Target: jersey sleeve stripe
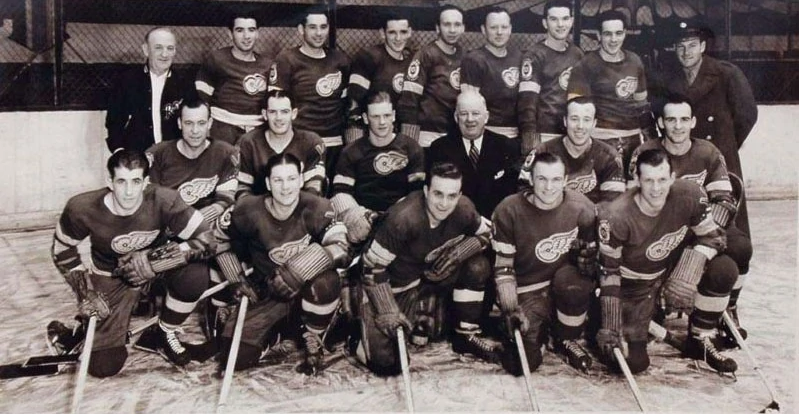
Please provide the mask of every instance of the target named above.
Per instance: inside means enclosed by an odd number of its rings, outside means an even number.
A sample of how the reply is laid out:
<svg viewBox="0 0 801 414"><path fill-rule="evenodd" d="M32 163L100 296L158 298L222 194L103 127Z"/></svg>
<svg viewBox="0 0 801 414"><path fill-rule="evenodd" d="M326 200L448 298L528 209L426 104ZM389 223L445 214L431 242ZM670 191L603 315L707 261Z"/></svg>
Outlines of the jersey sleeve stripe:
<svg viewBox="0 0 801 414"><path fill-rule="evenodd" d="M516 254L516 246L512 244L499 241L499 240L494 239L491 241L493 249L498 255L509 256Z"/></svg>
<svg viewBox="0 0 801 414"><path fill-rule="evenodd" d="M242 183L246 184L251 185L254 183L254 177L251 175L247 173L243 172L240 171L237 176L237 180Z"/></svg>
<svg viewBox="0 0 801 414"><path fill-rule="evenodd" d="M531 81L521 81L519 85L519 87L518 91L521 92L525 92L540 93L541 91L541 84L540 86L537 82Z"/></svg>
<svg viewBox="0 0 801 414"><path fill-rule="evenodd" d="M328 304L320 304L320 305L312 303L302 298L301 307L303 310L316 315L326 316L332 314L336 309L339 303L338 299Z"/></svg>
<svg viewBox="0 0 801 414"><path fill-rule="evenodd" d="M605 191L624 192L626 189L626 184L622 182L618 181L604 181L600 186L600 191Z"/></svg>
<svg viewBox="0 0 801 414"><path fill-rule="evenodd" d="M719 180L708 183L705 187L707 191L729 191L729 192L733 191L730 181L726 180Z"/></svg>
<svg viewBox="0 0 801 414"><path fill-rule="evenodd" d="M82 241L73 238L64 233L60 223L57 223L55 234L56 239L63 244L69 246L77 246Z"/></svg>
<svg viewBox="0 0 801 414"><path fill-rule="evenodd" d="M195 210L192 215L184 229L178 233L178 237L184 240L188 240L192 237L199 227L204 221L201 213Z"/></svg>
<svg viewBox="0 0 801 414"><path fill-rule="evenodd" d="M214 94L215 88L209 84L201 80L196 80L195 83L195 87L198 91L203 93L209 96L211 96Z"/></svg>
<svg viewBox="0 0 801 414"><path fill-rule="evenodd" d="M664 270L656 271L658 272L650 273L638 272L625 267L621 265L620 270L621 277L628 279L641 280L653 280L659 278L664 272Z"/></svg>
<svg viewBox="0 0 801 414"><path fill-rule="evenodd" d="M426 177L426 176L425 172L416 172L418 173L413 173L408 175L408 182L410 183L418 181L424 181Z"/></svg>
<svg viewBox="0 0 801 414"><path fill-rule="evenodd" d="M421 85L417 83L409 81L405 81L403 85L403 91L410 92L419 95L423 95L424 87Z"/></svg>
<svg viewBox="0 0 801 414"><path fill-rule="evenodd" d="M349 84L356 85L368 90L370 89L371 84L370 80L363 76L356 73L350 74Z"/></svg>
<svg viewBox="0 0 801 414"><path fill-rule="evenodd" d="M377 241L374 239L365 255L365 263L371 267L379 267L386 268L396 257L396 255L384 247Z"/></svg>
<svg viewBox="0 0 801 414"><path fill-rule="evenodd" d="M316 177L325 177L325 169L323 165L318 165L304 172L303 175L304 182L309 181Z"/></svg>
<svg viewBox="0 0 801 414"><path fill-rule="evenodd" d="M340 174L336 174L333 180L333 184L338 184L350 186L354 186L355 184L355 179L351 177L348 177Z"/></svg>
<svg viewBox="0 0 801 414"><path fill-rule="evenodd" d="M633 95L634 100L639 101L645 101L647 98L647 91L643 91L639 92L635 92Z"/></svg>
<svg viewBox="0 0 801 414"><path fill-rule="evenodd" d="M466 289L453 289L453 301L456 303L479 303L483 302L484 298L484 291L478 291Z"/></svg>
<svg viewBox="0 0 801 414"><path fill-rule="evenodd" d="M600 250L599 248L601 254L615 259L620 259L622 256L622 247L613 248L609 245L604 243L600 243Z"/></svg>

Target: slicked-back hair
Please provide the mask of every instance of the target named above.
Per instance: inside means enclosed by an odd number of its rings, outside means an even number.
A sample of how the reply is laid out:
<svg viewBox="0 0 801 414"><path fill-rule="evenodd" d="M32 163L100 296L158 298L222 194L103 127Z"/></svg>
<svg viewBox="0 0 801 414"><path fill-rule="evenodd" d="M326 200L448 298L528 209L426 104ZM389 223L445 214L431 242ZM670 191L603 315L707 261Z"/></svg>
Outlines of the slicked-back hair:
<svg viewBox="0 0 801 414"><path fill-rule="evenodd" d="M186 98L181 101L178 111L178 116L181 117L183 109L185 108L196 109L194 108L206 107L208 116L210 117L210 108L209 104L205 101L199 98Z"/></svg>
<svg viewBox="0 0 801 414"><path fill-rule="evenodd" d="M265 180L269 180L273 170L276 166L283 165L295 165L297 168L299 174L302 174L302 164L300 160L294 155L285 151L284 153L274 155L269 158L264 168L265 176Z"/></svg>
<svg viewBox="0 0 801 414"><path fill-rule="evenodd" d="M290 100L290 104L294 109L292 97L285 91L280 89L274 89L267 92L261 101L261 108L267 110L268 106L269 99L273 98L277 99L286 98Z"/></svg>
<svg viewBox="0 0 801 414"><path fill-rule="evenodd" d="M443 5L445 6L440 7L438 11L437 18L436 26L439 26L441 23L441 18L443 13L449 10L454 10L458 12L459 12L462 17L464 23L465 13L463 9L455 5L449 4Z"/></svg>
<svg viewBox="0 0 801 414"><path fill-rule="evenodd" d="M407 14L408 13L394 12L390 12L384 15L383 24L380 30L386 31L389 21L407 21L410 28L412 24L411 20Z"/></svg>
<svg viewBox="0 0 801 414"><path fill-rule="evenodd" d="M668 155L665 150L658 148L646 150L640 153L637 158L635 167L635 171L638 177L641 175L641 165L648 165L656 168L664 162L668 163L669 171L672 172L672 166Z"/></svg>
<svg viewBox="0 0 801 414"><path fill-rule="evenodd" d="M384 103L388 103L392 104L392 99L389 93L385 91L381 90L377 90L369 93L365 99L365 105Z"/></svg>
<svg viewBox="0 0 801 414"><path fill-rule="evenodd" d="M571 1L565 0L549 0L545 5L543 11L543 18L547 20L548 12L551 8L567 8L570 12L570 16L573 17L573 6Z"/></svg>
<svg viewBox="0 0 801 414"><path fill-rule="evenodd" d="M563 159L559 156L555 154L550 152L545 151L536 153L531 165L531 177L533 181L533 177L535 168L538 163L549 164L562 164L566 172L566 165Z"/></svg>
<svg viewBox="0 0 801 414"><path fill-rule="evenodd" d="M115 178L115 169L120 168L125 168L129 170L139 169L143 169L143 177L147 177L149 174L149 162L144 152L130 149L122 149L113 153L109 158L107 162L107 169L111 178Z"/></svg>
<svg viewBox="0 0 801 414"><path fill-rule="evenodd" d="M672 92L664 95L659 108L657 108L658 112L656 115L658 117L664 117L664 109L666 105L671 104L677 105L684 104L689 105L692 114L694 109L692 104L687 95L679 93Z"/></svg>
<svg viewBox="0 0 801 414"><path fill-rule="evenodd" d="M228 21L228 27L231 32L233 32L236 19L253 19L256 23L256 28L259 29L259 21L255 14L251 12L242 12L238 13L234 12L229 14Z"/></svg>
<svg viewBox="0 0 801 414"><path fill-rule="evenodd" d="M582 104L592 104L595 108L595 104L593 99L589 96L577 96L568 100L566 104L565 108L569 107L572 103L584 105Z"/></svg>
<svg viewBox="0 0 801 414"><path fill-rule="evenodd" d="M500 6L493 6L489 9L488 9L485 15L484 20L482 23L482 25L486 26L487 20L490 14L494 13L499 14L505 14L511 18L511 15L508 10Z"/></svg>
<svg viewBox="0 0 801 414"><path fill-rule="evenodd" d="M618 10L612 9L613 10L608 10L598 15L598 29L602 31L602 24L607 21L619 20L622 21L623 26L624 30L628 28L628 19L626 15Z"/></svg>
<svg viewBox="0 0 801 414"><path fill-rule="evenodd" d="M323 4L309 6L301 15L299 20L297 24L301 25L305 27L308 21L308 17L311 15L324 15L329 25L331 21L331 17L327 6Z"/></svg>
<svg viewBox="0 0 801 414"><path fill-rule="evenodd" d="M436 177L462 180L463 175L459 168L454 164L450 162L437 162L432 165L429 174L426 174L425 185L430 187L431 182L433 177L437 176Z"/></svg>

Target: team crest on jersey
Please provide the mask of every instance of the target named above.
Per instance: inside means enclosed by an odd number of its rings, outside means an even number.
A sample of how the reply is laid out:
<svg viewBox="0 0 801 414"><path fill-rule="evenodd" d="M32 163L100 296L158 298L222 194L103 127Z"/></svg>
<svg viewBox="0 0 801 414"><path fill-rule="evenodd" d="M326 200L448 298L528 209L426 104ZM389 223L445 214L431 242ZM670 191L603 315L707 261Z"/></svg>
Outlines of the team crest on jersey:
<svg viewBox="0 0 801 414"><path fill-rule="evenodd" d="M572 70L572 66L571 66L562 71L559 76L558 81L559 85L562 90L567 90Z"/></svg>
<svg viewBox="0 0 801 414"><path fill-rule="evenodd" d="M512 67L505 69L502 73L502 78L506 86L510 88L513 88L517 86L519 82L520 71L518 67Z"/></svg>
<svg viewBox="0 0 801 414"><path fill-rule="evenodd" d="M255 95L261 92L266 91L267 87L267 81L263 75L259 73L255 73L246 76L243 80L243 87L246 92L250 95Z"/></svg>
<svg viewBox="0 0 801 414"><path fill-rule="evenodd" d="M588 174L572 177L570 177L566 184L566 188L568 188L579 192L583 194L586 194L590 192L596 187L597 183L597 178L595 173L596 172L592 171Z"/></svg>
<svg viewBox="0 0 801 414"><path fill-rule="evenodd" d="M544 263L552 263L558 260L560 256L568 252L574 240L576 240L578 233L578 228L576 227L570 231L561 233L556 233L538 242L535 248L535 253L538 259Z"/></svg>
<svg viewBox="0 0 801 414"><path fill-rule="evenodd" d="M703 187L706 180L707 174L707 172L708 171L704 170L696 174L689 174L681 176L680 178L686 180L692 181L696 183L700 186Z"/></svg>
<svg viewBox="0 0 801 414"><path fill-rule="evenodd" d="M160 234L160 230L151 230L149 231L135 231L125 234L119 235L113 238L110 243L111 247L114 252L122 255L145 248L155 241Z"/></svg>
<svg viewBox="0 0 801 414"><path fill-rule="evenodd" d="M392 84L393 90L397 93L401 93L403 85L404 78L404 74L399 72L394 75L392 79Z"/></svg>
<svg viewBox="0 0 801 414"><path fill-rule="evenodd" d="M424 259L426 263L432 263L446 250L462 241L465 237L465 235L460 235L448 240L440 246L428 253Z"/></svg>
<svg viewBox="0 0 801 414"><path fill-rule="evenodd" d="M452 87L456 90L460 90L460 69L462 68L457 68L450 73L449 78L449 82Z"/></svg>
<svg viewBox="0 0 801 414"><path fill-rule="evenodd" d="M316 92L322 97L327 97L332 95L340 86L342 82L342 72L338 70L337 72L328 74L318 80L315 87Z"/></svg>
<svg viewBox="0 0 801 414"><path fill-rule="evenodd" d="M217 226L223 230L227 230L230 226L232 218L232 214L234 210L234 205L231 205L223 211L217 219Z"/></svg>
<svg viewBox="0 0 801 414"><path fill-rule="evenodd" d="M610 234L611 234L609 221L603 219L599 221L598 229L599 241L605 244L608 244L610 240Z"/></svg>
<svg viewBox="0 0 801 414"><path fill-rule="evenodd" d="M523 62L521 66L520 77L524 80L530 80L532 76L533 73L532 62L530 58L526 58Z"/></svg>
<svg viewBox="0 0 801 414"><path fill-rule="evenodd" d="M287 262L291 258L304 249L310 244L311 236L307 234L301 239L285 243L284 244L269 251L268 255L273 262L280 266Z"/></svg>
<svg viewBox="0 0 801 414"><path fill-rule="evenodd" d="M375 157L373 164L374 170L381 175L387 175L395 171L403 170L408 164L408 157L404 154L397 151L389 151L387 152L382 152Z"/></svg>
<svg viewBox="0 0 801 414"><path fill-rule="evenodd" d="M415 81L418 77L420 73L420 63L419 59L414 59L410 64L407 71L407 74L410 80Z"/></svg>
<svg viewBox="0 0 801 414"><path fill-rule="evenodd" d="M275 63L273 63L270 68L269 73L269 83L274 86L277 82L277 76L278 78L277 71L277 67Z"/></svg>
<svg viewBox="0 0 801 414"><path fill-rule="evenodd" d="M681 244L685 237L688 229L686 225L684 225L676 231L666 234L657 241L651 244L646 251L646 257L650 260L656 262L665 259L675 248Z"/></svg>
<svg viewBox="0 0 801 414"><path fill-rule="evenodd" d="M628 76L618 81L615 88L617 96L621 98L627 98L635 93L637 89L638 85L638 81L636 77Z"/></svg>
<svg viewBox="0 0 801 414"><path fill-rule="evenodd" d="M182 199L189 205L192 205L201 199L212 193L216 187L218 180L218 176L214 175L213 177L207 178L197 178L182 184L177 190Z"/></svg>

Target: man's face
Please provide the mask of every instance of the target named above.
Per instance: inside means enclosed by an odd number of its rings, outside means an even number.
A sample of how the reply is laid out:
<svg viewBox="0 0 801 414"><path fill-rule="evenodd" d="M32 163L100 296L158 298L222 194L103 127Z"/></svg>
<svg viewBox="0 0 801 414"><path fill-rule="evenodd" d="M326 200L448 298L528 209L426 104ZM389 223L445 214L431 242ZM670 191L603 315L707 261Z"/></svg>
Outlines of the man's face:
<svg viewBox="0 0 801 414"><path fill-rule="evenodd" d="M367 105L367 112L365 116L365 121L367 124L371 135L380 139L392 137L393 129L393 125L395 118L395 114L391 103L387 102L380 102Z"/></svg>
<svg viewBox="0 0 801 414"><path fill-rule="evenodd" d="M290 131L293 121L297 115L297 109L293 109L289 97L272 98L272 97L268 99L267 108L262 111L262 114L268 123L269 130L276 135L283 135Z"/></svg>
<svg viewBox="0 0 801 414"><path fill-rule="evenodd" d="M692 111L690 105L686 103L674 104L676 103L669 103L664 106L663 114L658 120L659 126L664 129L668 140L676 144L680 144L689 140L691 131L696 125L696 118L692 115Z"/></svg>
<svg viewBox="0 0 801 414"><path fill-rule="evenodd" d="M568 137L572 144L580 147L584 145L590 140L592 132L596 124L595 113L595 106L591 103L570 103L567 108L567 113L564 119Z"/></svg>
<svg viewBox="0 0 801 414"><path fill-rule="evenodd" d="M457 106L454 115L463 138L471 140L477 139L483 135L485 126L488 119L488 112L483 100L471 97L472 98L461 99L457 102Z"/></svg>
<svg viewBox="0 0 801 414"><path fill-rule="evenodd" d="M259 35L259 33L256 20L248 18L236 18L234 21L234 26L232 30L232 34L233 44L235 48L242 52L251 52Z"/></svg>
<svg viewBox="0 0 801 414"><path fill-rule="evenodd" d="M626 36L623 22L619 20L608 20L601 23L601 48L608 54L613 55L618 53L621 49Z"/></svg>
<svg viewBox="0 0 801 414"><path fill-rule="evenodd" d="M329 35L329 26L327 16L320 14L312 14L308 16L304 25L300 25L297 27L302 38L303 43L309 47L316 49L322 48L325 44Z"/></svg>
<svg viewBox="0 0 801 414"><path fill-rule="evenodd" d="M178 121L179 129L181 130L182 138L186 145L192 148L199 148L205 144L212 122L209 116L209 110L204 104L197 108L183 107Z"/></svg>
<svg viewBox="0 0 801 414"><path fill-rule="evenodd" d="M487 41L487 43L497 48L504 48L509 42L512 30L510 16L506 13L490 13L486 16L485 23L480 27Z"/></svg>
<svg viewBox="0 0 801 414"><path fill-rule="evenodd" d="M273 167L267 178L267 185L276 204L284 206L290 206L297 202L302 184L302 180L300 174L296 165L292 164L280 164Z"/></svg>
<svg viewBox="0 0 801 414"><path fill-rule="evenodd" d="M149 34L147 42L143 46L143 51L148 60L150 70L156 74L161 75L167 72L171 66L176 52L176 38L171 32L164 30L157 30Z"/></svg>
<svg viewBox="0 0 801 414"><path fill-rule="evenodd" d="M424 191L427 213L434 219L439 222L445 220L455 209L461 194L461 180L434 176L431 180L430 186L425 186Z"/></svg>
<svg viewBox="0 0 801 414"><path fill-rule="evenodd" d="M140 205L143 199L143 193L148 181L144 176L144 170L141 168L136 168L132 170L125 167L118 167L114 169L114 175L110 178L109 187L113 196L113 202L118 212L131 212Z"/></svg>
<svg viewBox="0 0 801 414"><path fill-rule="evenodd" d="M640 188L640 193L644 201L651 207L657 209L661 209L664 205L668 196L670 188L675 179L675 175L671 171L666 159L662 164L655 166L645 164L641 164L638 177Z"/></svg>
<svg viewBox="0 0 801 414"><path fill-rule="evenodd" d="M463 22L463 15L457 10L450 9L440 13L439 21L436 26L436 30L440 39L448 45L456 45L464 32L465 28Z"/></svg>
<svg viewBox="0 0 801 414"><path fill-rule="evenodd" d="M397 53L401 53L406 46L412 34L412 29L410 28L409 21L404 19L404 20L388 20L383 32L386 44L389 48L391 50Z"/></svg>
<svg viewBox="0 0 801 414"><path fill-rule="evenodd" d="M677 57L682 66L686 68L692 68L699 64L705 51L706 44L705 41L701 41L698 37L693 37L691 38L683 39L675 44Z"/></svg>
<svg viewBox="0 0 801 414"><path fill-rule="evenodd" d="M571 9L564 7L553 7L548 10L547 15L543 20L543 25L548 36L556 40L566 40L569 36L574 20L571 14Z"/></svg>
<svg viewBox="0 0 801 414"><path fill-rule="evenodd" d="M564 196L564 190L566 183L566 179L565 166L560 162L552 163L536 162L532 171L533 191L536 206L545 209L551 209L560 205Z"/></svg>

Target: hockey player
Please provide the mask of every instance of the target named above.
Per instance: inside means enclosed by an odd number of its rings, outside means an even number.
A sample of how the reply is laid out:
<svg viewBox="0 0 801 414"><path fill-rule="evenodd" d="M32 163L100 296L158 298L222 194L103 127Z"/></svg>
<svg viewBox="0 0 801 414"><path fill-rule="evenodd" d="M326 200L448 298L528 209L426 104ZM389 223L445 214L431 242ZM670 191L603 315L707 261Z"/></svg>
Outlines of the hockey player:
<svg viewBox="0 0 801 414"><path fill-rule="evenodd" d="M697 122L688 98L678 95L669 95L665 102L657 123L664 132L664 139L647 141L636 149L632 156L632 169L638 156L644 150L660 148L666 151L672 167L677 177L693 181L705 189L712 207L712 217L718 225L726 230L727 242L725 253L736 262L739 270L739 276L730 294L727 310L739 328L737 303L748 269L753 250L749 237L730 220L736 215L738 205L732 193L733 189L729 177L724 157L716 147L708 141L691 137L691 131ZM719 328L722 340L720 344L730 347L736 347L736 340L726 324L721 320ZM747 335L746 330L740 327L739 331L744 339ZM636 186L636 180L630 184Z"/></svg>
<svg viewBox="0 0 801 414"><path fill-rule="evenodd" d="M392 14L385 18L383 27L379 30L384 43L363 49L354 57L351 67L348 89L348 95L351 101L348 131L346 135L346 144L362 137L364 132L362 120L362 114L367 113L367 106L366 97L376 91L384 91L390 94L392 107L396 107L403 85L404 76L411 60L412 52L407 46L412 33L409 19L396 14Z"/></svg>
<svg viewBox="0 0 801 414"><path fill-rule="evenodd" d="M461 63L461 92L471 91L480 92L485 99L489 114L486 129L513 140L507 142L514 150L514 154L520 154L520 143L518 135L518 114L515 108L510 108L510 102L517 102L521 57L521 53L517 48L508 46L512 31L511 18L507 10L500 7L491 7L486 15L481 30L486 40L485 45L466 54Z"/></svg>
<svg viewBox="0 0 801 414"><path fill-rule="evenodd" d="M342 135L345 129L347 112L349 103L347 99L347 81L349 77L349 60L345 54L335 49L327 49L325 45L329 35L329 16L322 10L312 9L306 13L297 27L302 43L301 47L285 49L278 54L275 60L275 76L271 76L270 87L284 90L291 99L297 109L295 124L297 128L314 132L321 137L326 147L325 162L325 172L330 180L332 179L338 155L343 145Z"/></svg>
<svg viewBox="0 0 801 414"><path fill-rule="evenodd" d="M566 188L567 180L565 164L557 155L542 151L533 158L531 169L531 187L504 199L493 213L493 236L492 245L496 255L494 269L497 299L502 312L509 337L514 341L513 329L520 329L530 370L535 370L542 362L541 346L547 341L549 326L554 338L554 349L565 357L572 367L586 371L593 362L586 350L577 342L581 335L595 284L595 271L598 250L595 238L595 207L590 200L579 192ZM514 375L522 375L521 365L515 345L509 344L502 360L503 367ZM552 322L554 312L557 319Z"/></svg>
<svg viewBox="0 0 801 414"><path fill-rule="evenodd" d="M608 365L614 365L613 349L621 349L632 372L643 372L651 364L646 349L649 323L654 315L659 290L662 285L666 301L671 308L685 311L690 315L684 356L705 362L714 370L724 373L737 371L737 362L722 354L715 342L718 324L737 278L737 265L728 255L720 253L726 246L725 232L712 220L706 195L698 185L688 180L676 180L667 155L662 149L651 149L639 153L634 170L640 186L629 190L609 204L599 206L600 277L601 325L596 340Z"/></svg>
<svg viewBox="0 0 801 414"><path fill-rule="evenodd" d="M262 115L268 125L258 127L243 136L240 141L240 167L238 178L237 199L244 194L262 195L266 193L265 181L266 175L264 168L269 158L277 154L290 153L302 161L302 169L303 189L317 195L321 195L325 178L325 146L323 141L316 133L296 128L294 124L298 111L287 93L280 90L274 90L267 93L262 104Z"/></svg>
<svg viewBox="0 0 801 414"><path fill-rule="evenodd" d="M459 42L464 32L463 13L458 7L451 5L444 5L440 11L436 27L437 39L424 47L414 55L407 71L398 105L398 120L401 124L401 132L417 141L425 150L438 138L446 134L452 126L453 112L460 89L460 68L463 52Z"/></svg>
<svg viewBox="0 0 801 414"><path fill-rule="evenodd" d="M540 143L563 136L564 132L562 119L564 118L568 84L572 69L583 56L582 50L568 41L574 21L572 13L572 2L565 0L553 0L547 2L544 7L543 25L546 31L546 39L524 54L521 66L518 106L520 125L522 153L527 154Z"/></svg>
<svg viewBox="0 0 801 414"><path fill-rule="evenodd" d="M620 157L613 148L591 136L596 123L595 106L592 99L587 97L576 97L567 102L567 115L562 119L568 134L560 138L544 142L529 153L524 163L518 180L520 189L532 186L531 173L533 169L533 161L538 153L549 152L560 157L565 164L567 177L566 188L582 193L595 203L612 200L625 191L626 186Z"/></svg>
<svg viewBox="0 0 801 414"><path fill-rule="evenodd" d="M217 259L227 280L233 284L239 295L247 295L252 304L247 310L244 329L235 366L236 370L251 368L257 364L263 351L267 349L276 324L287 317L300 301L300 318L303 324L302 335L306 357L298 370L311 375L321 369L322 347L321 336L328 325L338 304L340 288L336 267L343 267L349 262L345 227L334 219L334 213L329 200L301 191L301 161L289 152L271 156L266 165L268 195L240 198L230 216L223 216L216 234L220 243ZM252 258L253 274L246 278L236 253L237 245ZM223 336L229 345L236 320L232 318L227 321ZM228 353L224 346L220 366L225 367Z"/></svg>
<svg viewBox="0 0 801 414"><path fill-rule="evenodd" d="M122 149L110 157L107 164L109 175L107 188L80 194L69 200L57 224L52 249L53 261L77 297L79 312L84 319L94 315L98 320L88 373L96 377L107 377L119 373L127 357L126 338L132 309L139 296L141 287L158 277L164 277L167 287L167 296L159 318L160 350L168 360L177 365L186 365L191 357L175 333L194 308L197 300L208 286L209 274L205 261L213 252L213 238L200 213L184 203L176 191L158 186L148 186L148 161L143 153ZM85 333L82 325L69 332L60 322L52 321L48 327L48 334L54 345L62 350L65 343L77 343ZM81 262L77 246L88 237L91 241L91 256L87 270ZM182 239L182 243L166 242L168 235Z"/></svg>
<svg viewBox="0 0 801 414"><path fill-rule="evenodd" d="M266 92L272 64L271 59L255 52L254 48L259 36L259 30L256 18L252 15L240 13L232 15L229 20L229 27L233 46L215 50L208 54L197 73L195 84L199 96L211 105L211 116L215 121L211 127L211 139L220 140L233 144L237 143L241 135L262 124L264 120L260 113L260 104Z"/></svg>
<svg viewBox="0 0 801 414"><path fill-rule="evenodd" d="M461 196L461 173L453 164L442 163L432 166L423 190L412 193L390 208L363 257L364 267L363 285L365 297L361 307L362 335L356 350L356 357L372 371L380 375L397 375L400 371L400 362L398 358L396 330L400 327L408 331L412 329L412 320L416 324L430 323L427 317L416 313L417 298L433 291L452 291L455 332L452 339L452 349L458 353L469 353L486 360L497 361L501 346L479 336L480 332L479 324L485 285L491 271L486 257L481 253L489 243L490 229L487 221L479 216L469 199Z"/></svg>
<svg viewBox="0 0 801 414"><path fill-rule="evenodd" d="M596 52L587 53L574 68L570 76L567 99L579 96L589 96L595 101L597 124L592 136L605 142L614 147L621 156L624 167L629 164L631 152L644 140L655 136L654 125L647 97L645 70L640 58L634 53L622 48L626 35L627 19L620 11L610 10L599 15L601 48Z"/></svg>

